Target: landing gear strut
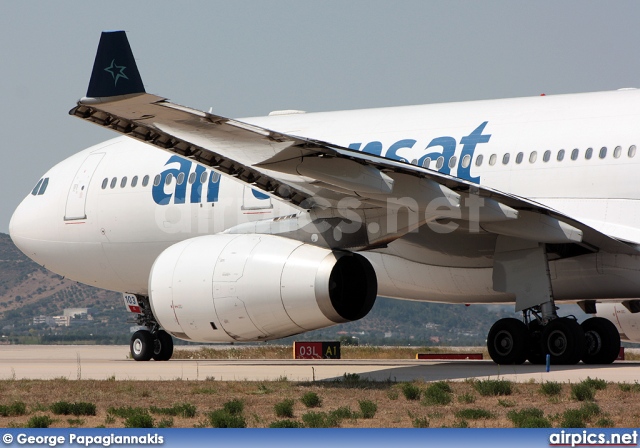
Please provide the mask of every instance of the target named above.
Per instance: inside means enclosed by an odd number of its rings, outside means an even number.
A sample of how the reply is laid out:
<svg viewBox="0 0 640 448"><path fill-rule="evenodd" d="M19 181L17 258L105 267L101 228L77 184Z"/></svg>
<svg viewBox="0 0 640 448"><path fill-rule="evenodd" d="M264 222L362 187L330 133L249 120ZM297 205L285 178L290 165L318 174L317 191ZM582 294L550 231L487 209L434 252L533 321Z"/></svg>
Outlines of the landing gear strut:
<svg viewBox="0 0 640 448"><path fill-rule="evenodd" d="M173 353L173 339L167 332L161 329L152 312L148 297L137 297L141 312L137 314L135 323L146 328L136 331L132 336L130 342L130 352L133 359L137 361L148 361L152 358L157 361L166 361L170 359Z"/></svg>

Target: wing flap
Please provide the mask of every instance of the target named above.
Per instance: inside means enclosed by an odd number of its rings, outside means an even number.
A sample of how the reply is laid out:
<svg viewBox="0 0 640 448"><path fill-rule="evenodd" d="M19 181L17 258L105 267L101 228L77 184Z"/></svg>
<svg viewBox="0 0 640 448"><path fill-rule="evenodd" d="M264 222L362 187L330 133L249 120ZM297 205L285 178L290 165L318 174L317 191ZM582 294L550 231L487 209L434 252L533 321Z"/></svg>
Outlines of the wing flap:
<svg viewBox="0 0 640 448"><path fill-rule="evenodd" d="M70 114L146 142L164 150L189 158L260 189L303 210L319 207L323 209L340 208L340 200L355 199L359 210L376 209L380 224L387 213L393 214L404 208L419 212L422 216L418 224L408 225L406 229L379 236L375 244L397 238L431 220L445 219L481 223L482 216L459 207L460 197L478 199L489 204L491 221L509 221L507 225L489 224L485 229L492 233L513 235L538 241L546 232L537 232L539 225L559 230L549 243L562 243L562 232L568 235L566 243L578 243L590 251L602 250L619 253L638 254L638 248L614 239L580 222L536 202L499 191L458 178L409 164L340 147L327 142L294 136L175 104L161 97L145 93L140 80L140 85L129 90L100 91L101 97L83 98ZM415 200L416 185L423 189L426 198L444 200L447 206L443 211L433 210L428 214L430 204ZM103 77L105 71L113 82L125 84L129 79L117 77L96 62L92 77ZM131 52L128 48L114 50L117 54ZM135 65L132 54L127 61ZM90 88L88 93L96 93Z"/></svg>

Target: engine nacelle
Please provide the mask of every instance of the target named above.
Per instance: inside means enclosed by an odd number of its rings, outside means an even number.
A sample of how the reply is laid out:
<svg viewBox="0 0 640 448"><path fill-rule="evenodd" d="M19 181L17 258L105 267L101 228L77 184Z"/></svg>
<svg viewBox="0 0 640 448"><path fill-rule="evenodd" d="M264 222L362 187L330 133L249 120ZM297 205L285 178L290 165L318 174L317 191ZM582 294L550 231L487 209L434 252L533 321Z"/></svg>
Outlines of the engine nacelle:
<svg viewBox="0 0 640 448"><path fill-rule="evenodd" d="M333 251L273 235L220 234L197 237L180 242L166 249L156 260L152 268L149 281L150 301L155 318L166 331L181 339L204 342L254 341L276 339L362 318L372 309L376 297L377 281L373 267L363 256L349 252Z"/></svg>

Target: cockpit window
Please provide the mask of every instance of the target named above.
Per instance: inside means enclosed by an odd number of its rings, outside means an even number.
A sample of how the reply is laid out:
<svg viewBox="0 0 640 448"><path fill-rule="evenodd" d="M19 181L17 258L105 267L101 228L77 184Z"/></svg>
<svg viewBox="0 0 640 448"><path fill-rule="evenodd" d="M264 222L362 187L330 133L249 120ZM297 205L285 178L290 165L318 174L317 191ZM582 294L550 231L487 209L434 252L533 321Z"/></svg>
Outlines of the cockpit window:
<svg viewBox="0 0 640 448"><path fill-rule="evenodd" d="M39 195L43 195L45 192L48 185L49 179L50 178L44 178L40 187L37 194Z"/></svg>
<svg viewBox="0 0 640 448"><path fill-rule="evenodd" d="M43 181L43 179L40 179L32 191L31 194L35 196L38 192Z"/></svg>

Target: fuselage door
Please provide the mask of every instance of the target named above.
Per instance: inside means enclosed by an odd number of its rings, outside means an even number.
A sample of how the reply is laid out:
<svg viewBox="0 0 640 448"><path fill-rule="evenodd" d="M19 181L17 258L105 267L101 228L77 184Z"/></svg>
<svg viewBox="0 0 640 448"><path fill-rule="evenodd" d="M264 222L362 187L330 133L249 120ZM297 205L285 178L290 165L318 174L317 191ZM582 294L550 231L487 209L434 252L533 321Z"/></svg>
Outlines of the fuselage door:
<svg viewBox="0 0 640 448"><path fill-rule="evenodd" d="M86 200L91 179L95 171L103 157L104 153L90 154L82 164L78 170L71 184L67 199L64 221L86 219Z"/></svg>
<svg viewBox="0 0 640 448"><path fill-rule="evenodd" d="M273 205L270 197L267 195L249 186L245 186L244 189L242 210L244 213L261 212L272 209Z"/></svg>

